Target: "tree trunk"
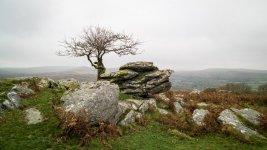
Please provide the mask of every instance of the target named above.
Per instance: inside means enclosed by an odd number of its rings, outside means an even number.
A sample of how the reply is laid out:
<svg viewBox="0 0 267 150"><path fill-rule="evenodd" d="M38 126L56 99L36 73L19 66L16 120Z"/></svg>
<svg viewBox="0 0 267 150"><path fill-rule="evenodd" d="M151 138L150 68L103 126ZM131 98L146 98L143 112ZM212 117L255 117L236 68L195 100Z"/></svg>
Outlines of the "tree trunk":
<svg viewBox="0 0 267 150"><path fill-rule="evenodd" d="M106 69L104 65L102 60L100 58L97 63L98 67L97 71L98 69L97 76L97 80L101 79L100 78L100 75L104 73L105 73Z"/></svg>

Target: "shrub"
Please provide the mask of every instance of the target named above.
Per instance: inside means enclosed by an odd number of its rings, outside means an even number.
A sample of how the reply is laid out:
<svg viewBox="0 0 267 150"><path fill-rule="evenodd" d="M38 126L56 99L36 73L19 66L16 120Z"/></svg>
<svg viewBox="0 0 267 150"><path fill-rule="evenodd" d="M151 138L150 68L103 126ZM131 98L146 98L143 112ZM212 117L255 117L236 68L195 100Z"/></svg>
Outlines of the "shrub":
<svg viewBox="0 0 267 150"><path fill-rule="evenodd" d="M267 131L267 111L266 111L260 115L258 119L260 123L261 124L259 124L261 128L265 131Z"/></svg>
<svg viewBox="0 0 267 150"><path fill-rule="evenodd" d="M258 86L258 92L260 93L267 94L267 84L263 84L263 85Z"/></svg>
<svg viewBox="0 0 267 150"><path fill-rule="evenodd" d="M170 129L176 129L184 133L189 134L190 134L190 130L191 132L193 127L193 122L191 118L191 113L187 111L182 112L184 113L176 114L170 113L166 115L160 116L159 118L155 119L160 123L164 125L163 129L167 130Z"/></svg>
<svg viewBox="0 0 267 150"><path fill-rule="evenodd" d="M230 92L241 94L246 93L250 93L251 91L251 87L244 83L229 83L225 85L218 88L221 90L232 91Z"/></svg>
<svg viewBox="0 0 267 150"><path fill-rule="evenodd" d="M202 92L207 93L217 92L217 89L215 88L207 88Z"/></svg>
<svg viewBox="0 0 267 150"><path fill-rule="evenodd" d="M165 93L166 97L170 98L169 99L168 103L167 104L170 110L174 113L176 112L175 109L174 102L176 102L175 93L172 91L168 91L166 92Z"/></svg>

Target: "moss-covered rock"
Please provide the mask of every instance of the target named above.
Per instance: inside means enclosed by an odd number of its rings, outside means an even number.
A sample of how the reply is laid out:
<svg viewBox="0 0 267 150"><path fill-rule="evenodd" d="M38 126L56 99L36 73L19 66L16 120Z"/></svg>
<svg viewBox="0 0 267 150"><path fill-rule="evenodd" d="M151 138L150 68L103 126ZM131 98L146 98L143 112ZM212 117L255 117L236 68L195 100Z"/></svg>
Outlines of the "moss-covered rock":
<svg viewBox="0 0 267 150"><path fill-rule="evenodd" d="M108 73L110 74L102 74L101 77L102 80L107 80L112 82L118 84L122 93L128 94L145 97L148 97L154 94L161 93L167 91L171 88L171 82L169 82L169 78L173 71L169 70L160 70L156 67L154 67L152 62L131 62L133 63L128 63L122 66L119 71Z"/></svg>
<svg viewBox="0 0 267 150"><path fill-rule="evenodd" d="M109 80L115 82L124 80L128 80L133 78L137 76L139 74L136 72L131 70L125 69L124 70L120 70L116 72L108 73L110 74L105 74L105 73L100 76L103 79Z"/></svg>

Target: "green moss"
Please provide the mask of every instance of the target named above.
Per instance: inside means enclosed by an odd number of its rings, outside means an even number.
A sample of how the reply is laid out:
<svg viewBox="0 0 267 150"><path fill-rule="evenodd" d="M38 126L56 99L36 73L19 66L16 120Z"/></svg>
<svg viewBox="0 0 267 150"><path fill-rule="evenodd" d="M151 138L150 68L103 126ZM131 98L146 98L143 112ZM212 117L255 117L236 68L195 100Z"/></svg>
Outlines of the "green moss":
<svg viewBox="0 0 267 150"><path fill-rule="evenodd" d="M179 138L180 139L182 139L193 140L193 138L186 134L174 129L170 129L169 128L168 133Z"/></svg>
<svg viewBox="0 0 267 150"><path fill-rule="evenodd" d="M120 70L116 72L118 75L119 76L123 76L128 75L128 70Z"/></svg>

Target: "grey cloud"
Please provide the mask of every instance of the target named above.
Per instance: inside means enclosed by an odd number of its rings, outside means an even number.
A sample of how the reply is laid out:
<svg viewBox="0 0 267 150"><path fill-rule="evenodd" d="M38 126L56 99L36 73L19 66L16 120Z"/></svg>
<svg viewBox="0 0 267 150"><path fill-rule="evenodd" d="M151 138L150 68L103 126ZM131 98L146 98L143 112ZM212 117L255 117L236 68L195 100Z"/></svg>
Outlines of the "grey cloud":
<svg viewBox="0 0 267 150"><path fill-rule="evenodd" d="M139 48L146 50L140 55L134 56L118 57L113 55L105 56L105 62L108 67L116 67L129 61L143 60L154 61L158 66L176 69L200 69L216 67L222 67L226 68L230 67L260 69L267 69L267 59L263 58L267 55L267 1L263 0L215 0L186 0L137 0L133 1L127 0L52 0L45 1L37 0L1 0L0 3L0 67L11 66L65 65L89 65L83 58L77 59L59 57L55 55L55 51L61 48L57 42L63 40L65 37L78 36L83 27L90 25L98 25L110 27L116 31L123 31L132 33L141 40L145 42Z"/></svg>

